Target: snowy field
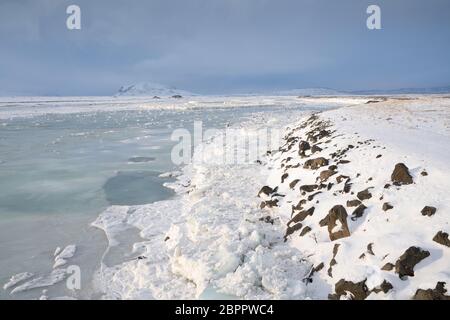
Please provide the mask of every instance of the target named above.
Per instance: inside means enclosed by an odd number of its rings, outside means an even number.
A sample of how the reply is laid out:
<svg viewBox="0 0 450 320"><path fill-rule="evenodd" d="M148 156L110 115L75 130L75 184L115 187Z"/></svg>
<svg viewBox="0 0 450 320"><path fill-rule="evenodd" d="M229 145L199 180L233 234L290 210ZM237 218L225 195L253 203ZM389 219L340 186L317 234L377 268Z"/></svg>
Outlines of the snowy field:
<svg viewBox="0 0 450 320"><path fill-rule="evenodd" d="M450 211L448 160L450 156L450 98L437 96L379 97L235 97L188 97L180 99L116 98L87 98L35 99L3 98L0 102L0 116L3 120L52 114L71 114L139 110L222 110L226 108L252 111L226 125L233 129L230 137L241 143L235 153L247 155L251 161L229 163L221 161L226 156L222 138L224 127L197 146L191 163L163 176L177 179L164 184L177 194L172 198L147 204L108 206L91 225L104 231L108 241L94 278L94 285L104 299L407 299L430 296L445 297L450 275L449 227ZM65 279L64 264L78 254L72 246L55 253L53 271L36 280L26 269L6 283L4 288L8 293L46 286ZM266 148L258 148L256 160L247 141L258 140L267 129L282 133L282 139ZM399 162L406 166L392 174Z"/></svg>

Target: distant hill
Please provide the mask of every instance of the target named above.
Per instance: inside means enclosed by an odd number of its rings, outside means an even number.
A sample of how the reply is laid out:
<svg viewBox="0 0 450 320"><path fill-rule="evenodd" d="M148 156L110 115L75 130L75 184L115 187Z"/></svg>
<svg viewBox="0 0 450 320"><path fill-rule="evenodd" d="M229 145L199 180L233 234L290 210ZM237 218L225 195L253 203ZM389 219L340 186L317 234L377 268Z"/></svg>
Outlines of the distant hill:
<svg viewBox="0 0 450 320"><path fill-rule="evenodd" d="M450 93L450 86L445 86L441 87L421 88L404 88L388 90L364 90L354 91L348 92L352 94L362 95L385 94L443 94Z"/></svg>
<svg viewBox="0 0 450 320"><path fill-rule="evenodd" d="M279 91L273 94L277 95L308 96L328 96L341 95L345 94L344 92L340 92L333 89L325 88L304 88L302 89L295 89Z"/></svg>
<svg viewBox="0 0 450 320"><path fill-rule="evenodd" d="M123 86L120 88L116 94L116 96L152 96L165 97L177 95L186 96L191 96L195 94L184 90L180 90L176 88L172 87L168 87L160 84L154 83L145 82L141 83Z"/></svg>

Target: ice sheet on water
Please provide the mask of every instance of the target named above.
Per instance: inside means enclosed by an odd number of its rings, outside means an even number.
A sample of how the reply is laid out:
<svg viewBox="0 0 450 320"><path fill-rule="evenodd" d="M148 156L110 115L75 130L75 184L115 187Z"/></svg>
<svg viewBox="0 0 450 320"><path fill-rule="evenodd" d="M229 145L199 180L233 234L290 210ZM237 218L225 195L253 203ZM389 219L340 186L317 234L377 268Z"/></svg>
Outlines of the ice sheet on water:
<svg viewBox="0 0 450 320"><path fill-rule="evenodd" d="M54 269L49 275L41 276L26 282L23 284L18 286L11 291L11 294L16 294L24 291L33 289L37 288L48 287L64 280L67 276L66 269Z"/></svg>
<svg viewBox="0 0 450 320"><path fill-rule="evenodd" d="M33 273L27 272L23 272L25 273L20 273L12 276L9 281L5 284L4 283L3 289L6 290L13 287L21 282L26 280L32 277L33 275Z"/></svg>

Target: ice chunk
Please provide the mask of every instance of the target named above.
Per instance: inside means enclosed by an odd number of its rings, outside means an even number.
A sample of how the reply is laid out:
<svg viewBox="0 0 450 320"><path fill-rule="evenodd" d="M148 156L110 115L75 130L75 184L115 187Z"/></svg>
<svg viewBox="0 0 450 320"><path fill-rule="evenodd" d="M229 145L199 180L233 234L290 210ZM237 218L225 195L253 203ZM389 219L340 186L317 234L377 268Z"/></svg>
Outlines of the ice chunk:
<svg viewBox="0 0 450 320"><path fill-rule="evenodd" d="M8 282L3 286L3 289L6 290L12 287L13 287L19 283L28 279L32 277L33 275L32 273L28 272L23 272L25 273L20 273L12 276Z"/></svg>

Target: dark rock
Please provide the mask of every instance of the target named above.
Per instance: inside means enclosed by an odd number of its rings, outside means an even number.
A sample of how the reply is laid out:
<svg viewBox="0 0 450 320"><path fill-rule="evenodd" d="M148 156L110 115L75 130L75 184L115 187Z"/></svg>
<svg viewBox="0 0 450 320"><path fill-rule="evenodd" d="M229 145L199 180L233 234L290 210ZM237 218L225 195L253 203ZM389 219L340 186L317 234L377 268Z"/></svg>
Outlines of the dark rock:
<svg viewBox="0 0 450 320"><path fill-rule="evenodd" d="M332 298L338 299L342 296L347 296L348 292L350 295L352 300L365 300L370 293L366 285L366 280L356 283L342 279L335 284L335 294Z"/></svg>
<svg viewBox="0 0 450 320"><path fill-rule="evenodd" d="M318 272L324 268L324 263L322 262L313 269L315 272Z"/></svg>
<svg viewBox="0 0 450 320"><path fill-rule="evenodd" d="M316 208L312 207L310 209L302 211L297 214L289 221L287 225L290 226L290 224L300 222L304 220L308 216L312 216Z"/></svg>
<svg viewBox="0 0 450 320"><path fill-rule="evenodd" d="M336 163L339 164L347 164L351 162L348 160L340 160Z"/></svg>
<svg viewBox="0 0 450 320"><path fill-rule="evenodd" d="M381 158L383 156L380 154L375 157L377 158Z"/></svg>
<svg viewBox="0 0 450 320"><path fill-rule="evenodd" d="M329 236L331 241L350 236L350 233L347 222L347 213L345 209L342 205L336 205L331 209L326 217L319 222L320 226L327 226L328 228ZM341 228L337 231L333 231L336 225L337 220L341 224Z"/></svg>
<svg viewBox="0 0 450 320"><path fill-rule="evenodd" d="M259 219L259 221L266 222L264 223L269 223L273 225L275 220L269 216L265 216L265 217Z"/></svg>
<svg viewBox="0 0 450 320"><path fill-rule="evenodd" d="M385 184L384 189L389 189L391 185L389 184Z"/></svg>
<svg viewBox="0 0 450 320"><path fill-rule="evenodd" d="M393 172L391 176L391 178L392 182L396 185L404 185L411 184L413 183L413 179L409 172L408 168L405 164L401 163L397 163L399 164L396 164Z"/></svg>
<svg viewBox="0 0 450 320"><path fill-rule="evenodd" d="M431 254L428 251L420 249L422 248L412 246L405 251L400 257L397 261L395 265L395 272L398 273L401 280L405 276L414 276L414 266Z"/></svg>
<svg viewBox="0 0 450 320"><path fill-rule="evenodd" d="M372 194L369 191L370 188L368 188L364 190L357 193L357 198L362 201L365 200L372 198Z"/></svg>
<svg viewBox="0 0 450 320"><path fill-rule="evenodd" d="M303 185L300 187L300 191L309 192L307 193L312 192L318 188L318 186L316 185Z"/></svg>
<svg viewBox="0 0 450 320"><path fill-rule="evenodd" d="M385 280L379 286L375 287L372 291L376 293L382 292L386 294L387 293L391 290L393 289L393 288L392 284Z"/></svg>
<svg viewBox="0 0 450 320"><path fill-rule="evenodd" d="M292 226L293 227L288 227L285 234L284 239L285 243L287 241L287 237L297 231L301 229L302 227L302 223L298 223Z"/></svg>
<svg viewBox="0 0 450 320"><path fill-rule="evenodd" d="M450 243L449 234L442 231L440 231L433 237L433 241L434 241L440 244L445 246L450 247Z"/></svg>
<svg viewBox="0 0 450 320"><path fill-rule="evenodd" d="M428 174L424 169L421 173L422 176L428 176Z"/></svg>
<svg viewBox="0 0 450 320"><path fill-rule="evenodd" d="M352 215L351 220L354 221L363 216L365 209L367 209L367 207L363 204L361 204L353 211Z"/></svg>
<svg viewBox="0 0 450 320"><path fill-rule="evenodd" d="M387 263L380 269L384 271L389 271L393 270L395 266L393 266L395 265L391 263Z"/></svg>
<svg viewBox="0 0 450 320"><path fill-rule="evenodd" d="M289 174L288 176L288 173L286 173L282 175L281 178L281 183L284 183L284 181L287 177L288 179Z"/></svg>
<svg viewBox="0 0 450 320"><path fill-rule="evenodd" d="M275 200L269 200L261 202L260 207L262 209L266 207L270 208L277 207L278 205L279 200L277 199L273 199Z"/></svg>
<svg viewBox="0 0 450 320"><path fill-rule="evenodd" d="M296 206L293 206L293 210L301 210L303 209L303 205L307 202L306 199L301 199L297 204Z"/></svg>
<svg viewBox="0 0 450 320"><path fill-rule="evenodd" d="M351 179L347 176L343 175L338 175L340 176L336 177L336 180L338 184L342 182L344 180L346 180Z"/></svg>
<svg viewBox="0 0 450 320"><path fill-rule="evenodd" d="M307 226L301 231L300 236L302 237L312 230L309 226Z"/></svg>
<svg viewBox="0 0 450 320"><path fill-rule="evenodd" d="M382 209L383 211L387 211L394 208L393 207L393 206L387 202L386 202L382 205Z"/></svg>
<svg viewBox="0 0 450 320"><path fill-rule="evenodd" d="M292 181L289 185L289 186L291 189L295 188L296 184L301 180L298 179L296 179Z"/></svg>
<svg viewBox="0 0 450 320"><path fill-rule="evenodd" d="M426 290L422 289L418 289L415 294L413 298L415 300L450 300L450 296L446 294L447 290L445 288L445 282L438 282L435 288L436 289L430 289Z"/></svg>
<svg viewBox="0 0 450 320"><path fill-rule="evenodd" d="M173 95L172 98L179 99L183 97L180 95Z"/></svg>
<svg viewBox="0 0 450 320"><path fill-rule="evenodd" d="M375 255L373 251L373 243L369 243L371 244L368 244L367 248L367 252L372 255L374 256Z"/></svg>
<svg viewBox="0 0 450 320"><path fill-rule="evenodd" d="M309 143L305 141L301 141L299 144L299 155L305 155L305 151L310 150L308 149L312 149L311 148Z"/></svg>
<svg viewBox="0 0 450 320"><path fill-rule="evenodd" d="M353 184L346 182L344 185L344 187L342 191L345 193L349 193L351 190L351 185ZM353 192L352 193L353 195Z"/></svg>
<svg viewBox="0 0 450 320"><path fill-rule="evenodd" d="M338 167L335 165L330 165L328 168L329 170L336 171Z"/></svg>
<svg viewBox="0 0 450 320"><path fill-rule="evenodd" d="M360 205L361 203L361 201L356 199L355 200L351 200L347 201L347 207L355 207Z"/></svg>
<svg viewBox="0 0 450 320"><path fill-rule="evenodd" d="M325 170L321 172L319 177L321 182L327 181L330 177L336 174L338 172L336 172L332 170L328 169L326 170Z"/></svg>
<svg viewBox="0 0 450 320"><path fill-rule="evenodd" d="M316 195L320 194L321 193L323 192L319 191L314 193L310 195L309 195L307 199L309 200L307 201L312 201Z"/></svg>
<svg viewBox="0 0 450 320"><path fill-rule="evenodd" d="M304 167L306 169L312 169L314 170L324 166L326 166L329 164L328 160L322 157L321 157L314 159L310 159L305 162Z"/></svg>
<svg viewBox="0 0 450 320"><path fill-rule="evenodd" d="M436 208L431 206L425 206L422 210L421 212L423 216L429 216L429 217L434 215L436 212Z"/></svg>
<svg viewBox="0 0 450 320"><path fill-rule="evenodd" d="M314 153L322 151L323 149L321 148L317 145L313 145L311 149L311 153Z"/></svg>
<svg viewBox="0 0 450 320"><path fill-rule="evenodd" d="M162 99L158 96L153 96L153 99Z"/></svg>
<svg viewBox="0 0 450 320"><path fill-rule="evenodd" d="M258 193L258 197L261 197L262 194L268 196L274 192L276 191L274 190L278 188L273 189L268 186L263 186L259 192Z"/></svg>

